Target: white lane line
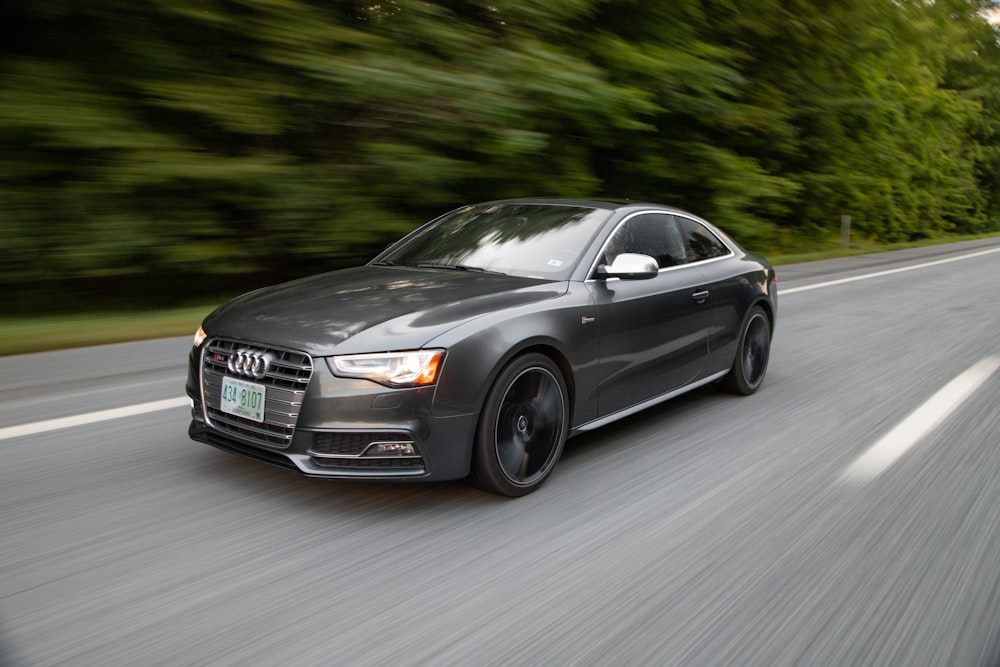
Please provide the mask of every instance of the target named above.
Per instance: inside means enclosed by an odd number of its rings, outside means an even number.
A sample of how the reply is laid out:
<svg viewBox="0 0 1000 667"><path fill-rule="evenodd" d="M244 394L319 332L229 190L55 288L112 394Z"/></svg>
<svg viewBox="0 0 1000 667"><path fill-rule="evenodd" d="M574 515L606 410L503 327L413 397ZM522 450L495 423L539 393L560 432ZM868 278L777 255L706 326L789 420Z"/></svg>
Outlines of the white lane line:
<svg viewBox="0 0 1000 667"><path fill-rule="evenodd" d="M184 406L190 406L190 400L187 396L150 402L84 414L0 428L0 440L4 440L78 426L127 417Z"/></svg>
<svg viewBox="0 0 1000 667"><path fill-rule="evenodd" d="M828 287L853 282L919 269L972 258L993 253L1000 252L1000 247L990 249L953 257L887 270L803 286L782 289L779 284L778 292L779 296L789 295L795 293ZM780 266L779 268L779 279L780 277Z"/></svg>
<svg viewBox="0 0 1000 667"><path fill-rule="evenodd" d="M880 475L919 441L939 425L1000 368L1000 354L981 360L943 387L858 458L844 472L841 478L851 481L869 481Z"/></svg>

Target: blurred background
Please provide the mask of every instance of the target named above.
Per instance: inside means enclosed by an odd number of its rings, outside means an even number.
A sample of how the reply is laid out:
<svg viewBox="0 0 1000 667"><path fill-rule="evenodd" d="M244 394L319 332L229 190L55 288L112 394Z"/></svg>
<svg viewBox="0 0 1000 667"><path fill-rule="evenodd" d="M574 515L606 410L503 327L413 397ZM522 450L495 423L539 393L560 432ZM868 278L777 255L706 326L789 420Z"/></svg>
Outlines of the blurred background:
<svg viewBox="0 0 1000 667"><path fill-rule="evenodd" d="M468 201L525 195L612 196L679 205L711 219L754 250L785 254L838 243L841 215L851 215L855 239L890 242L1000 231L1000 45L988 18L996 3L979 0L762 0L749 4L722 0L437 0L337 1L323 0L36 0L0 4L0 289L8 316L104 308L171 307L208 301L289 278L360 262L421 222Z"/></svg>
<svg viewBox="0 0 1000 667"><path fill-rule="evenodd" d="M798 265L793 255L840 247L841 216L852 218L852 250L1000 232L1000 51L994 2L961 0L0 0L0 524L0 667L47 665L847 665L1000 666L1000 317L1000 238ZM214 303L258 286L366 260L392 240L430 218L466 202L520 195L610 196L679 205L718 223L749 248L782 260L778 333L764 390L746 401L705 388L574 439L543 490L512 503L458 483L435 485L330 484L298 477L189 441L183 387L192 332ZM965 388L961 404L876 480L844 482L845 471L957 383ZM162 339L36 355L23 352L139 338ZM962 379L985 364L994 371L975 391ZM85 330L100 319L116 338Z"/></svg>

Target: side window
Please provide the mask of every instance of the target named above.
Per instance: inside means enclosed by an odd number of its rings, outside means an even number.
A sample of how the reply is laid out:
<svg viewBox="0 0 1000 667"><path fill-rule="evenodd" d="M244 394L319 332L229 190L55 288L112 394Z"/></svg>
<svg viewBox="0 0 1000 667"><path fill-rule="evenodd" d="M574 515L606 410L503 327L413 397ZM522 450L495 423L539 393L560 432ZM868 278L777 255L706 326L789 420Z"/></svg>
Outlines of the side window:
<svg viewBox="0 0 1000 667"><path fill-rule="evenodd" d="M675 217L665 214L656 214L651 213L638 215L626 221L615 233L605 247L604 263L609 264L621 253L637 253L653 257L661 268L683 264L689 261L684 245L682 234L678 229Z"/></svg>
<svg viewBox="0 0 1000 667"><path fill-rule="evenodd" d="M715 234L703 225L692 219L680 216L674 216L683 238L683 245L689 262L695 262L727 255L731 252Z"/></svg>

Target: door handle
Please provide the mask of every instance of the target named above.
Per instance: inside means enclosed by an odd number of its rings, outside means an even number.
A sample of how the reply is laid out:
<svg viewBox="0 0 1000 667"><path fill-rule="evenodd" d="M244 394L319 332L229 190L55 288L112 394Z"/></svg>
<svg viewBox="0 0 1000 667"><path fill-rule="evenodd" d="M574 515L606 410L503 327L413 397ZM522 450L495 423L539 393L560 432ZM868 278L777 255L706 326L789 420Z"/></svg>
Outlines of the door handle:
<svg viewBox="0 0 1000 667"><path fill-rule="evenodd" d="M703 303L709 296L710 292L706 290L701 290L696 292L691 295L694 300L699 303Z"/></svg>

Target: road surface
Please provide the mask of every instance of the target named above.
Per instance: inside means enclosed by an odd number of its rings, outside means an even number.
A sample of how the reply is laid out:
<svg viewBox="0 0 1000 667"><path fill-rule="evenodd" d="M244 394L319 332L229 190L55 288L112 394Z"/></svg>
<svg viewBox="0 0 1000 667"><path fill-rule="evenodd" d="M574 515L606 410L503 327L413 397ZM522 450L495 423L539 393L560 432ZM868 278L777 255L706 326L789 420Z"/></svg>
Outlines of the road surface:
<svg viewBox="0 0 1000 667"><path fill-rule="evenodd" d="M1000 238L982 241L779 268L779 315L768 377L757 395L737 398L705 388L571 441L557 470L541 491L520 499L494 497L457 482L433 485L354 484L305 479L189 441L183 387L188 337L0 358L0 665L949 665L1000 665Z"/></svg>

